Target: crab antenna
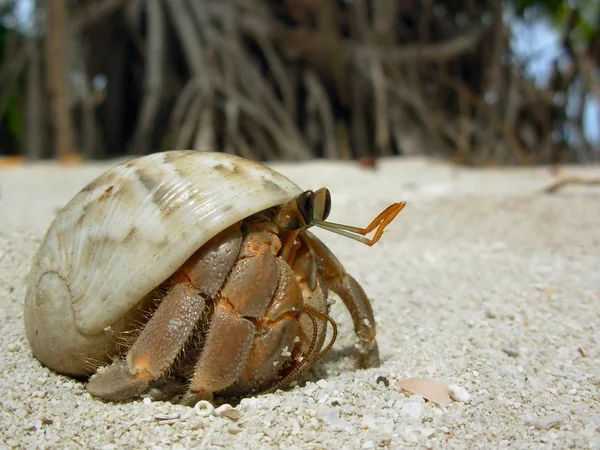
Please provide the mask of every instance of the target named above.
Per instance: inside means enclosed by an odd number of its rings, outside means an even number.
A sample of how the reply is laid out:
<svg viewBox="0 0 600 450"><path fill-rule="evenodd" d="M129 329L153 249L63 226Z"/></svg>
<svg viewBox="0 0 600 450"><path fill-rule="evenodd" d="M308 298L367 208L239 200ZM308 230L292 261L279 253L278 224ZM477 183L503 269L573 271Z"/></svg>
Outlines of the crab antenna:
<svg viewBox="0 0 600 450"><path fill-rule="evenodd" d="M329 222L316 219L312 219L312 224L318 227L363 243L370 246L374 245L381 237L386 226L393 221L398 214L405 206L407 202L399 202L391 205L383 211L365 228L361 228L348 225ZM376 230L373 238L368 240L365 236L374 230Z"/></svg>

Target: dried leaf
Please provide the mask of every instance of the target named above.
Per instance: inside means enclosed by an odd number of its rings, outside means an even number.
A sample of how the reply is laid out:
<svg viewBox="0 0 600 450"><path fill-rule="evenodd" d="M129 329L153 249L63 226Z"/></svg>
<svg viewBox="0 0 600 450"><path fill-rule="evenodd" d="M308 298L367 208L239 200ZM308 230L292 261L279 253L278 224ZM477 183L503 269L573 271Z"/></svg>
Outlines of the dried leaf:
<svg viewBox="0 0 600 450"><path fill-rule="evenodd" d="M447 386L444 384L436 380L413 377L408 379L399 381L397 385L398 388L421 396L426 399L440 405L446 405L450 403L450 399Z"/></svg>

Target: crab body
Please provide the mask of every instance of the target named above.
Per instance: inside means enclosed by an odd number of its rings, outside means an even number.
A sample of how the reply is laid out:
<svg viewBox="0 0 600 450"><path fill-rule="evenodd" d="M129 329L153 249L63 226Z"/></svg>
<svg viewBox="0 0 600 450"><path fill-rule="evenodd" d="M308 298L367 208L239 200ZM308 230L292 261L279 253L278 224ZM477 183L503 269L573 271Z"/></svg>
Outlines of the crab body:
<svg viewBox="0 0 600 450"><path fill-rule="evenodd" d="M323 355L333 343L326 344L327 323L335 324L328 315L328 292L337 292L350 311L359 342L358 353L363 368L379 364L373 311L365 292L321 241L306 229L314 221L324 220L330 211L328 191L303 191L296 184L262 164L226 154L189 151L170 151L137 158L112 168L85 187L58 213L36 254L28 280L24 314L26 333L34 355L40 362L56 372L77 377L91 377L86 389L100 398L115 401L126 400L144 392L152 382L168 376L180 376L187 381L181 397L182 403L193 404L200 399L211 399L215 393L248 394L273 389L291 381Z"/></svg>

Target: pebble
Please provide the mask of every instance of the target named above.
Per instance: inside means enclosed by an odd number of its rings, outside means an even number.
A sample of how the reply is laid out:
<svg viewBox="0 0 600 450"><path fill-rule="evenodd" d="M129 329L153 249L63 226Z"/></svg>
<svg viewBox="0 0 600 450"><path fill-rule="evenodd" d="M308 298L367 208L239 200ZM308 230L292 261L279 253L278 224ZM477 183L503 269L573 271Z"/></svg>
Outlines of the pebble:
<svg viewBox="0 0 600 450"><path fill-rule="evenodd" d="M161 390L156 388L152 388L148 393L149 397L150 395L151 400L157 401L161 401L165 399L167 397L166 396L165 392Z"/></svg>
<svg viewBox="0 0 600 450"><path fill-rule="evenodd" d="M247 398L243 398L240 402L240 406L243 408L253 408L257 406L258 400L256 397L245 397Z"/></svg>
<svg viewBox="0 0 600 450"><path fill-rule="evenodd" d="M228 404L224 404L215 409L214 412L218 417L226 417L233 420L238 420L241 416L241 415L240 411L232 407L232 406Z"/></svg>
<svg viewBox="0 0 600 450"><path fill-rule="evenodd" d="M236 435L242 432L242 428L236 425L235 425L227 428L228 433L233 434L231 435Z"/></svg>
<svg viewBox="0 0 600 450"><path fill-rule="evenodd" d="M465 389L461 387L456 384L450 384L448 387L448 391L451 398L458 401L465 403L469 403L471 399L470 395Z"/></svg>
<svg viewBox="0 0 600 450"><path fill-rule="evenodd" d="M402 439L407 442L415 443L418 442L418 438L416 434L413 431L411 427L407 427L403 430L402 430L400 434Z"/></svg>
<svg viewBox="0 0 600 450"><path fill-rule="evenodd" d="M268 408L272 410L280 406L282 401L280 397L276 397L274 396L269 400L268 404Z"/></svg>
<svg viewBox="0 0 600 450"><path fill-rule="evenodd" d="M328 408L323 416L323 420L331 427L340 429L343 428L343 422L340 418L340 408Z"/></svg>
<svg viewBox="0 0 600 450"><path fill-rule="evenodd" d="M326 389L328 386L328 382L326 381L327 380L321 379L316 382L317 386L321 388L322 389Z"/></svg>
<svg viewBox="0 0 600 450"><path fill-rule="evenodd" d="M376 383L383 383L387 388L389 385L389 381L386 377L382 376L378 376L376 379Z"/></svg>
<svg viewBox="0 0 600 450"><path fill-rule="evenodd" d="M556 414L552 415L549 415L537 418L531 421L529 423L539 429L547 430L558 426L565 420L564 416Z"/></svg>
<svg viewBox="0 0 600 450"><path fill-rule="evenodd" d="M179 413L174 413L166 414L158 413L160 414L155 414L154 418L157 420L172 420L177 419L181 416L180 415Z"/></svg>
<svg viewBox="0 0 600 450"><path fill-rule="evenodd" d="M366 429L376 429L377 427L375 420L372 416L366 415L362 417L361 424L361 428Z"/></svg>
<svg viewBox="0 0 600 450"><path fill-rule="evenodd" d="M291 421L292 426L291 435L293 435L294 436L299 434L300 432L300 425L297 419L293 418L289 420Z"/></svg>
<svg viewBox="0 0 600 450"><path fill-rule="evenodd" d="M7 350L11 352L16 352L20 350L20 346L18 344L14 343L9 343L7 346Z"/></svg>
<svg viewBox="0 0 600 450"><path fill-rule="evenodd" d="M425 437L429 437L436 433L436 429L432 427L425 427L420 430L421 434Z"/></svg>
<svg viewBox="0 0 600 450"><path fill-rule="evenodd" d="M413 419L418 420L422 413L422 404L414 401L411 401L404 403L400 411L407 416Z"/></svg>
<svg viewBox="0 0 600 450"><path fill-rule="evenodd" d="M502 348L502 351L506 354L511 357L516 357L519 355L519 351L517 347L512 344L508 344Z"/></svg>

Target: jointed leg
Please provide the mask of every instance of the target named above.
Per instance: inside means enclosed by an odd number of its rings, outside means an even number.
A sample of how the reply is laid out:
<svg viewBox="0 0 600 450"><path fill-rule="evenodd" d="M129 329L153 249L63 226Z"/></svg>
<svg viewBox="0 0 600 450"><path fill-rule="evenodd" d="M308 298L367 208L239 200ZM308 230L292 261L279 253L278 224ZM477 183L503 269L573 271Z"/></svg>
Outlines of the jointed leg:
<svg viewBox="0 0 600 450"><path fill-rule="evenodd" d="M151 381L160 378L171 366L193 332L205 306L205 291L216 285L220 287L239 251L241 236L239 227L234 226L218 235L190 258L182 268L171 279L171 286L157 309L127 353L125 359L116 361L107 368L100 369L87 385L87 390L92 394L107 400L122 401L144 392Z"/></svg>
<svg viewBox="0 0 600 450"><path fill-rule="evenodd" d="M143 393L147 389L149 382L159 378L171 365L189 337L195 326L205 306L204 300L189 283L181 283L173 286L164 298L156 311L128 352L125 359L116 361L108 368L99 372L91 378L86 387L91 394L112 401L121 401ZM172 319L177 319L177 327L172 326Z"/></svg>
<svg viewBox="0 0 600 450"><path fill-rule="evenodd" d="M240 376L247 365L256 330L261 324L278 285L279 269L275 256L280 247L277 237L267 229L261 229L261 224L255 224L250 229L241 247L240 258L234 267L217 301L214 314L203 351L199 359L188 391L181 402L187 404L193 404L200 399L210 399L213 393L230 387Z"/></svg>
<svg viewBox="0 0 600 450"><path fill-rule="evenodd" d="M255 322L256 332L246 365L235 384L231 389L231 392L250 392L260 387L266 380L273 380L277 373L293 356L296 336L298 336L298 317L302 314L303 304L302 294L292 271L288 265L282 260L277 258L276 261L279 268L279 281L272 300L263 317Z"/></svg>
<svg viewBox="0 0 600 450"><path fill-rule="evenodd" d="M322 313L311 316L308 314L303 314L300 320L301 342L301 346L304 357L309 359L318 354L324 343L326 336L328 305L327 301L328 295L328 287L323 277L319 272L316 258L310 247L304 244L294 252L294 260L287 261L293 269L301 289L305 304ZM317 328L317 341L311 344L311 337L316 324ZM309 353L309 346L314 346Z"/></svg>
<svg viewBox="0 0 600 450"><path fill-rule="evenodd" d="M347 273L340 262L333 254L316 236L309 232L305 232L302 236L309 244L315 253L322 259L327 286L339 295L349 311L353 320L354 328L359 340L360 363L363 368L377 367L380 363L379 351L376 339L376 326L371 304L365 292L355 279Z"/></svg>

